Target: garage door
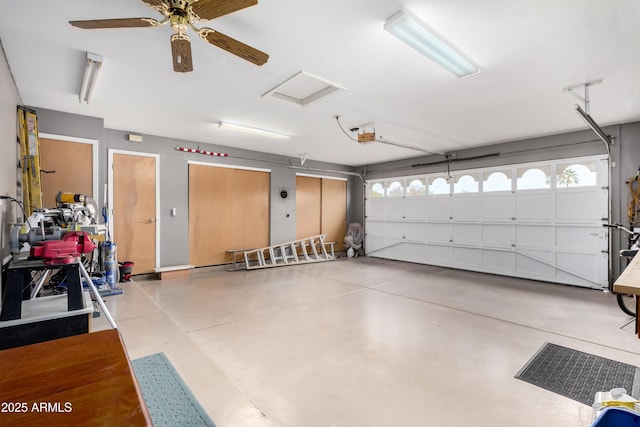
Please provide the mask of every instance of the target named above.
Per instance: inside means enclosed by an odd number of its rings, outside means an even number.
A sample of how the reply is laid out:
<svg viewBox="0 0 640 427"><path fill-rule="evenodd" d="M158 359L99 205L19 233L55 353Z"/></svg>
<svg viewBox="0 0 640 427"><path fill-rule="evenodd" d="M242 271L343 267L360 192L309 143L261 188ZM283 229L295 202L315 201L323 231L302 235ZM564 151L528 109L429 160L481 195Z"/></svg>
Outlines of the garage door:
<svg viewBox="0 0 640 427"><path fill-rule="evenodd" d="M607 234L602 225L608 216L607 157L596 157L565 159L540 163L516 164L502 167L410 176L367 181L366 222L366 248L368 256L408 261L601 289L608 286Z"/></svg>

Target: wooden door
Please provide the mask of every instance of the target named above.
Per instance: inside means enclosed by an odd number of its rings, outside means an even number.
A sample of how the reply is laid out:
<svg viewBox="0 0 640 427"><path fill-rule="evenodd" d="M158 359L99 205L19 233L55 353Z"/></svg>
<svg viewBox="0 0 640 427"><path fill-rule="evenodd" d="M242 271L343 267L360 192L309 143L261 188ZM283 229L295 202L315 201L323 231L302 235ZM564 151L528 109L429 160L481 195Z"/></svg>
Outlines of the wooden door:
<svg viewBox="0 0 640 427"><path fill-rule="evenodd" d="M269 209L270 173L262 171L246 170L194 164L189 164L189 255L190 263L195 266L220 265L231 261L230 255L225 252L232 249L245 249L269 246Z"/></svg>
<svg viewBox="0 0 640 427"><path fill-rule="evenodd" d="M346 234L346 181L333 179L303 176L296 176L296 238L301 239L323 233L327 235L325 241L330 242L336 242L335 249L342 250L344 238Z"/></svg>
<svg viewBox="0 0 640 427"><path fill-rule="evenodd" d="M313 177L301 176L296 176L296 239L302 239L321 234L321 202L322 194L321 179Z"/></svg>
<svg viewBox="0 0 640 427"><path fill-rule="evenodd" d="M156 264L156 158L140 155L113 153L113 211L114 241L117 245L117 257L119 261L134 261L133 274L153 272Z"/></svg>
<svg viewBox="0 0 640 427"><path fill-rule="evenodd" d="M344 238L346 234L346 194L347 182L343 180L329 179L322 179L321 212L321 232L327 234L325 241L330 242L336 242L334 250L343 250L344 246Z"/></svg>
<svg viewBox="0 0 640 427"><path fill-rule="evenodd" d="M56 171L51 173L41 173L41 178L43 197L43 207L48 208L56 208L56 196L59 191L81 194L94 198L93 189L93 144L45 138L40 138L40 166L42 171Z"/></svg>

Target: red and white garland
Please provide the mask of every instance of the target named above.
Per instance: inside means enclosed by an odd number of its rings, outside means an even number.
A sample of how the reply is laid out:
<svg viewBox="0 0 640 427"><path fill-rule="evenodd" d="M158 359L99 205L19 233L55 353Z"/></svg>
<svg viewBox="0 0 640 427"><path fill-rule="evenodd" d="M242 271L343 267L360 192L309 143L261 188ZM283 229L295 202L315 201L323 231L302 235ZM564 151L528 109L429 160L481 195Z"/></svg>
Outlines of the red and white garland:
<svg viewBox="0 0 640 427"><path fill-rule="evenodd" d="M176 151L177 150L185 152L194 153L213 156L223 157L227 157L229 155L226 153L221 153L208 151L199 149L180 147L176 147Z"/></svg>

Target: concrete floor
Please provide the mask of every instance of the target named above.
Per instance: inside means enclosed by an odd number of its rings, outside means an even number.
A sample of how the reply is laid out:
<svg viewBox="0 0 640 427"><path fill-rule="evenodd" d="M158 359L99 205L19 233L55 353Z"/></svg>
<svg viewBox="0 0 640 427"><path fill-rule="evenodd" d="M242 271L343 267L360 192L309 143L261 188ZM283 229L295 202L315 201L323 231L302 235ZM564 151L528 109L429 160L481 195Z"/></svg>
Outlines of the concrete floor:
<svg viewBox="0 0 640 427"><path fill-rule="evenodd" d="M613 296L600 291L372 258L355 258L303 266L232 272L219 269L196 269L188 279L142 280L121 284L125 294L106 298L107 306L117 322L131 359L164 351L218 427L265 426L293 427L424 426L590 426L594 416L591 408L513 377L546 341L640 366L640 340L633 334L633 324L623 327L630 319L619 310ZM94 330L108 328L104 315L95 321Z"/></svg>

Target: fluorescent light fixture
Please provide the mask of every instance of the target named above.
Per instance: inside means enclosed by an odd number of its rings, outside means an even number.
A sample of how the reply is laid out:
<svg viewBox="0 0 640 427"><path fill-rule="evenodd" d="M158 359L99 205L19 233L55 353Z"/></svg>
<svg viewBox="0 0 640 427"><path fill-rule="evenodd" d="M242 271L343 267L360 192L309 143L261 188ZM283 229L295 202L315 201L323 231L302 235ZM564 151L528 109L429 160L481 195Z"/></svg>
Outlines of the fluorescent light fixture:
<svg viewBox="0 0 640 427"><path fill-rule="evenodd" d="M89 103L93 94L98 77L102 66L103 60L102 56L87 52L86 55L86 62L79 95L79 103L85 102L89 105Z"/></svg>
<svg viewBox="0 0 640 427"><path fill-rule="evenodd" d="M436 35L434 31L430 29L423 23L410 13L404 10L402 10L397 13L386 20L384 29L460 78L470 77L479 73L480 69L452 47Z"/></svg>
<svg viewBox="0 0 640 427"><path fill-rule="evenodd" d="M611 144L611 139L600 127L592 118L589 114L588 114L578 105L576 105L576 111L584 120L587 124L592 130L607 146Z"/></svg>
<svg viewBox="0 0 640 427"><path fill-rule="evenodd" d="M263 136L279 139L289 139L292 138L288 135L283 134L263 129L233 123L220 121L222 122L217 123L219 128L228 129Z"/></svg>

